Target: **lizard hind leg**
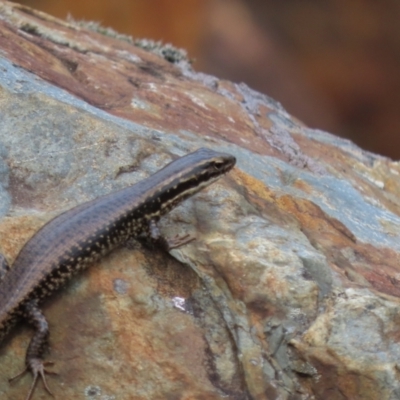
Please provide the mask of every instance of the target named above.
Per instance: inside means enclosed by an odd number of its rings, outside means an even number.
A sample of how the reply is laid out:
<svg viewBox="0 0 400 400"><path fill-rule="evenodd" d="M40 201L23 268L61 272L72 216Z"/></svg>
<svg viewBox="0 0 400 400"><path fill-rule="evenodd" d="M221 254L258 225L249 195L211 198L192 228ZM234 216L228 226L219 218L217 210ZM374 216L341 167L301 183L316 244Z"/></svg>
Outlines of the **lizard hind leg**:
<svg viewBox="0 0 400 400"><path fill-rule="evenodd" d="M49 334L48 324L42 312L38 307L36 300L31 300L24 305L23 314L34 328L35 332L29 344L26 354L25 362L26 368L20 373L9 380L11 381L17 379L29 371L33 374L33 381L29 392L25 400L30 400L36 387L37 382L41 377L45 388L49 394L53 396L53 394L49 388L46 381L45 374L57 374L45 369L45 365L54 364L51 362L45 362L42 360L42 356L47 346Z"/></svg>

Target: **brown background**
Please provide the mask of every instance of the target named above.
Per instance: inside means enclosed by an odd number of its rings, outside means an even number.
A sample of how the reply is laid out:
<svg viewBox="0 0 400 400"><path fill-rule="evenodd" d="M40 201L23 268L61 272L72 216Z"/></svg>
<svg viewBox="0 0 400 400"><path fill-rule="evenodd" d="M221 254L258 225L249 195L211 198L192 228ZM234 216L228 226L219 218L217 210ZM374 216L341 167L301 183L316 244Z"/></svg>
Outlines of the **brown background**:
<svg viewBox="0 0 400 400"><path fill-rule="evenodd" d="M187 49L196 69L237 82L245 82L252 87L279 100L287 110L310 126L326 130L351 139L364 148L396 159L400 158L400 22L400 2L396 0L367 1L327 0L289 0L281 1L255 0L89 0L77 2L62 0L27 0L18 2L64 19L69 13L76 19L93 20L135 37L147 37L168 42Z"/></svg>

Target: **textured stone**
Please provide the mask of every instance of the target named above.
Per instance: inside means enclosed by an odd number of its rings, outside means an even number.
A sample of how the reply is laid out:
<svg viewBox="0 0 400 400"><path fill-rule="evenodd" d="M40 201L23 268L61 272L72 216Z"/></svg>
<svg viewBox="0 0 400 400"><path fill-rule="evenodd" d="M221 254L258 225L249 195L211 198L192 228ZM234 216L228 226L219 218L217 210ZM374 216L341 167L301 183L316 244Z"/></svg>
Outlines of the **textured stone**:
<svg viewBox="0 0 400 400"><path fill-rule="evenodd" d="M12 3L0 2L0 88L0 249L11 262L25 241L49 218L82 202L130 185L153 173L174 158L204 146L235 154L238 166L225 177L177 208L162 220L162 229L167 237L189 232L196 240L167 254L129 243L87 270L43 305L51 330L50 358L59 376L49 377L49 384L58 398L150 399L286 399L400 399L399 371L400 245L399 163L365 152L349 142L304 126L271 99L246 87L194 72L184 60L173 64L118 39L105 37ZM21 323L0 346L0 398L24 398L32 378L27 376L9 385L6 379L20 371L31 331ZM49 398L39 383L34 399Z"/></svg>

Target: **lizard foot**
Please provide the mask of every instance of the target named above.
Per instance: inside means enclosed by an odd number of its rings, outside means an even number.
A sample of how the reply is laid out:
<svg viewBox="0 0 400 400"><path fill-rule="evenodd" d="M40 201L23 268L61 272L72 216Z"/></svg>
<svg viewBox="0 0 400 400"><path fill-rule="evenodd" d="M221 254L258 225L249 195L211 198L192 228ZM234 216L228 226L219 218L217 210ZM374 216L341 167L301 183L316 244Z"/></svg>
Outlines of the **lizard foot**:
<svg viewBox="0 0 400 400"><path fill-rule="evenodd" d="M196 238L190 235L191 234L187 234L183 236L176 235L175 237L166 240L168 245L168 248L169 250L174 249L180 247L185 244L186 244L195 240Z"/></svg>
<svg viewBox="0 0 400 400"><path fill-rule="evenodd" d="M42 379L44 386L46 390L50 395L54 397L53 393L52 393L47 384L45 374L57 375L57 373L52 371L45 370L45 365L53 365L54 363L50 361L44 362L38 358L33 358L28 361L28 364L22 372L13 377L9 379L9 382L13 381L23 376L26 372L31 371L33 375L33 381L31 387L27 396L25 400L31 400L34 391L38 380L40 378Z"/></svg>

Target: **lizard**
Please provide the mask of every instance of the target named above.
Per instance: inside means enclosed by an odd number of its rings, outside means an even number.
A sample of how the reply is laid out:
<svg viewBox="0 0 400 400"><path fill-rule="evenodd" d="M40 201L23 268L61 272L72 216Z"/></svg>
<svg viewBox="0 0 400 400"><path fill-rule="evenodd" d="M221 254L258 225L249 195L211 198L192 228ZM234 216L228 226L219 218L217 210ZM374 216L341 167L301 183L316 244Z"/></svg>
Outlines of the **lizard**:
<svg viewBox="0 0 400 400"><path fill-rule="evenodd" d="M4 255L0 259L0 342L19 319L27 322L35 329L27 349L25 359L25 369L11 380L16 378L29 371L33 374L33 380L26 400L31 399L39 378L43 381L44 386L48 393L52 395L45 378L45 373L52 373L45 368L46 363L42 358L48 344L49 334L48 322L39 306L41 301L62 286L76 273L85 268L129 239L144 235L167 251L193 240L187 236L168 240L161 235L157 223L161 217L184 200L193 195L219 178L233 168L237 159L231 155L204 148L178 158L151 176L131 186L81 204L59 215L47 223L33 235L22 248L10 269Z"/></svg>

